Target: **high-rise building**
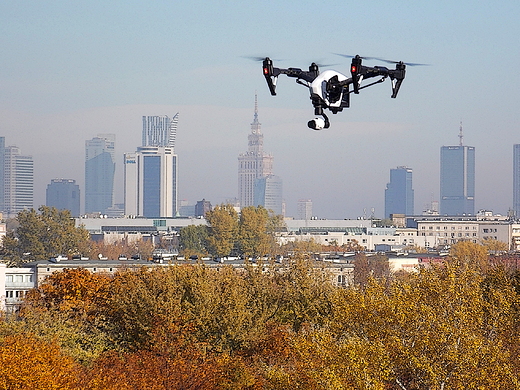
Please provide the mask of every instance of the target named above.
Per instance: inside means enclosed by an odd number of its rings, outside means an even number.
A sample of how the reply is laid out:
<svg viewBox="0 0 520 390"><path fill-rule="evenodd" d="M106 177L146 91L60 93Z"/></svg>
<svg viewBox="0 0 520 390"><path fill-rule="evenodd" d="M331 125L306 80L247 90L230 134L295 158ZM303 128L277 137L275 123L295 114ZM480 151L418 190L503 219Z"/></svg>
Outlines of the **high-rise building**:
<svg viewBox="0 0 520 390"><path fill-rule="evenodd" d="M143 123L142 142L142 146L147 146L170 147L174 149L175 145L177 126L179 113L177 113L171 118L164 116L142 116Z"/></svg>
<svg viewBox="0 0 520 390"><path fill-rule="evenodd" d="M4 181L5 173L5 137L0 137L0 212L5 210L5 201L4 197L5 187Z"/></svg>
<svg viewBox="0 0 520 390"><path fill-rule="evenodd" d="M94 213L98 212L104 214L113 206L114 181L115 169L115 154L114 150L115 144L115 134L99 134L98 136L86 141L85 148L86 152L85 167L85 213Z"/></svg>
<svg viewBox="0 0 520 390"><path fill-rule="evenodd" d="M206 213L212 210L212 206L210 202L204 199L200 200L202 201L197 201L196 205L195 206L195 211L194 213L195 217L205 217Z"/></svg>
<svg viewBox="0 0 520 390"><path fill-rule="evenodd" d="M385 192L385 218L390 218L391 214L395 214L414 215L414 191L412 187L412 169L405 166L399 166L396 168L390 170L390 182L387 184Z"/></svg>
<svg viewBox="0 0 520 390"><path fill-rule="evenodd" d="M178 118L178 113L172 118L165 116L143 116L143 145L137 148L137 152L124 154L124 188L125 210L126 215L142 216L150 218L157 217L173 217L177 215L177 156L174 150Z"/></svg>
<svg viewBox="0 0 520 390"><path fill-rule="evenodd" d="M460 142L458 146L445 146L441 147L440 166L440 215L474 215L475 181L475 147L463 145L462 128L461 125L459 134Z"/></svg>
<svg viewBox="0 0 520 390"><path fill-rule="evenodd" d="M255 180L254 191L254 206L262 206L269 211L273 211L277 215L283 215L282 179L274 174L260 177Z"/></svg>
<svg viewBox="0 0 520 390"><path fill-rule="evenodd" d="M26 209L30 209L34 207L34 165L32 156L24 156L20 154L20 149L15 146L10 146L4 149L4 210L7 216L14 216L19 212Z"/></svg>
<svg viewBox="0 0 520 390"><path fill-rule="evenodd" d="M297 203L297 219L302 220L311 220L312 218L312 211L313 213L312 204L312 200L310 199L299 199Z"/></svg>
<svg viewBox="0 0 520 390"><path fill-rule="evenodd" d="M263 147L263 135L261 132L261 125L258 120L258 109L257 98L255 95L255 107L253 124L251 122L251 132L248 137L248 151L239 155L238 160L239 167L238 172L238 188L240 207L254 206L254 188L256 179L273 174L273 156L264 152Z"/></svg>
<svg viewBox="0 0 520 390"><path fill-rule="evenodd" d="M513 211L518 219L520 216L520 144L514 144L513 147Z"/></svg>
<svg viewBox="0 0 520 390"><path fill-rule="evenodd" d="M50 184L47 185L46 194L46 206L53 207L59 210L69 210L72 217L79 217L80 213L80 192L79 185L77 185L75 180L71 179L52 179Z"/></svg>

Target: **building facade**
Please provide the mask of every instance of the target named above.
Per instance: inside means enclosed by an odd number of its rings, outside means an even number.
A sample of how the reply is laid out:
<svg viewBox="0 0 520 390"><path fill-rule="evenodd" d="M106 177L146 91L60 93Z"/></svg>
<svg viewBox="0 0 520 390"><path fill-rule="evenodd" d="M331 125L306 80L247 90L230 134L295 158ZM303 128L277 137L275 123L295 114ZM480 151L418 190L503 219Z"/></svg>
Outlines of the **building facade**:
<svg viewBox="0 0 520 390"><path fill-rule="evenodd" d="M456 146L445 146L441 147L440 165L440 215L474 215L475 179L475 148L470 146L460 145Z"/></svg>
<svg viewBox="0 0 520 390"><path fill-rule="evenodd" d="M513 211L518 219L520 216L520 144L514 144L513 147Z"/></svg>
<svg viewBox="0 0 520 390"><path fill-rule="evenodd" d="M299 199L297 203L297 219L302 220L310 220L312 217L313 210L312 205L312 200L310 199Z"/></svg>
<svg viewBox="0 0 520 390"><path fill-rule="evenodd" d="M80 192L79 185L77 185L75 180L71 179L52 179L50 184L48 184L46 191L46 205L61 210L68 210L71 212L71 216L75 217L79 217L80 213Z"/></svg>
<svg viewBox="0 0 520 390"><path fill-rule="evenodd" d="M167 147L139 147L135 153L124 153L124 181L125 215L139 216L151 218L156 217L175 217L177 210L177 157L174 152L173 148Z"/></svg>
<svg viewBox="0 0 520 390"><path fill-rule="evenodd" d="M86 155L85 162L85 213L97 213L106 214L108 209L113 206L114 190L115 160L115 134L99 134L98 136L86 141L85 146Z"/></svg>
<svg viewBox="0 0 520 390"><path fill-rule="evenodd" d="M283 184L281 178L275 175L269 175L260 177L255 180L254 193L254 206L262 206L269 211L273 211L277 215L283 215Z"/></svg>
<svg viewBox="0 0 520 390"><path fill-rule="evenodd" d="M27 156L21 155L19 148L15 146L4 147L4 198L4 211L8 217L14 216L19 212L26 209L30 209L34 207L34 165L32 156Z"/></svg>
<svg viewBox="0 0 520 390"><path fill-rule="evenodd" d="M167 147L174 148L175 144L177 128L179 113L177 113L171 118L165 115L163 116L143 116L142 119L143 123L142 140L142 146L146 146Z"/></svg>
<svg viewBox="0 0 520 390"><path fill-rule="evenodd" d="M240 207L255 206L254 193L255 183L256 179L273 174L273 156L264 152L263 147L263 135L261 132L261 125L258 120L258 108L256 96L255 97L255 107L253 124L251 122L251 132L248 137L248 151L239 155L238 160L238 190Z"/></svg>
<svg viewBox="0 0 520 390"><path fill-rule="evenodd" d="M412 187L412 169L405 166L399 166L396 168L390 170L390 181L387 185L385 192L385 218L390 218L391 214L395 214L414 215L414 191Z"/></svg>

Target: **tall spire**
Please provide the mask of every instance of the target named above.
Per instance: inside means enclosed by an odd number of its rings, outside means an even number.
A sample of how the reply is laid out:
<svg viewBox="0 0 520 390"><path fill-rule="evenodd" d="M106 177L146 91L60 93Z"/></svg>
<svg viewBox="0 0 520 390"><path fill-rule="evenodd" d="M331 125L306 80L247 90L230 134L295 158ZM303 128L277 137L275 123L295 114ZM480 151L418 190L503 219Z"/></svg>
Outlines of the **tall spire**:
<svg viewBox="0 0 520 390"><path fill-rule="evenodd" d="M460 123L459 132L459 136L458 134L459 140L459 145L462 146L463 146L463 133L462 120Z"/></svg>
<svg viewBox="0 0 520 390"><path fill-rule="evenodd" d="M255 91L255 101L254 118L253 122L251 124L251 129L253 134L260 134L260 131L261 125L258 120L258 107L257 94Z"/></svg>

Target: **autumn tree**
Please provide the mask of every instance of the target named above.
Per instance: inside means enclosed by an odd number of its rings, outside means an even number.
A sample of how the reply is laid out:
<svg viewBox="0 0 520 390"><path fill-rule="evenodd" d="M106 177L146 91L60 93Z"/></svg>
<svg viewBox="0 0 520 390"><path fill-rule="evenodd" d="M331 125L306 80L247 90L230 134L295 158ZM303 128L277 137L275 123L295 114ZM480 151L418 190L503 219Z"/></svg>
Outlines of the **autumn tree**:
<svg viewBox="0 0 520 390"><path fill-rule="evenodd" d="M209 230L208 245L211 253L216 256L221 257L229 255L235 245L238 233L238 214L232 205L228 204L226 205L218 205L210 211L206 213L205 217L209 226Z"/></svg>
<svg viewBox="0 0 520 390"><path fill-rule="evenodd" d="M268 211L264 207L260 206L257 207L251 206L242 209L240 215L239 223L238 246L241 252L247 257L254 256L259 256L267 254L272 247L271 241L275 238L268 233L269 217Z"/></svg>
<svg viewBox="0 0 520 390"><path fill-rule="evenodd" d="M354 283L364 286L370 278L387 279L390 275L388 257L378 254L368 256L364 253L357 253L354 258Z"/></svg>
<svg viewBox="0 0 520 390"><path fill-rule="evenodd" d="M488 251L485 246L473 242L468 240L462 240L452 245L449 252L448 261L459 266L463 266L482 271L489 268L489 260Z"/></svg>
<svg viewBox="0 0 520 390"><path fill-rule="evenodd" d="M2 255L11 264L18 264L59 255L71 255L77 253L85 253L89 246L89 233L82 227L75 227L75 222L68 210L59 210L53 207L41 206L37 211L33 209L20 211L16 217L19 224L17 229L8 233L3 240Z"/></svg>
<svg viewBox="0 0 520 390"><path fill-rule="evenodd" d="M29 334L20 334L7 337L0 342L0 389L12 390L69 389L77 389L77 364L69 357L63 354L57 344L43 341Z"/></svg>

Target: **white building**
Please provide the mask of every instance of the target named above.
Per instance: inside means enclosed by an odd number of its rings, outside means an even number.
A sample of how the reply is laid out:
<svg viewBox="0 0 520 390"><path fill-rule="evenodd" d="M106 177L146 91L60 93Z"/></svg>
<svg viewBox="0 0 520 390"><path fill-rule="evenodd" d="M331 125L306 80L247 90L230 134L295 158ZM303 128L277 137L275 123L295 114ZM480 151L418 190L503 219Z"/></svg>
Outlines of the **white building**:
<svg viewBox="0 0 520 390"><path fill-rule="evenodd" d="M20 154L20 149L15 146L10 146L5 148L4 161L4 210L8 217L13 217L19 212L26 209L30 209L34 207L34 165L32 156L25 156Z"/></svg>
<svg viewBox="0 0 520 390"><path fill-rule="evenodd" d="M128 153L124 154L125 170L124 196L125 202L125 215L145 217L174 217L177 212L177 158L172 147L164 147L144 146L138 148L135 153Z"/></svg>

